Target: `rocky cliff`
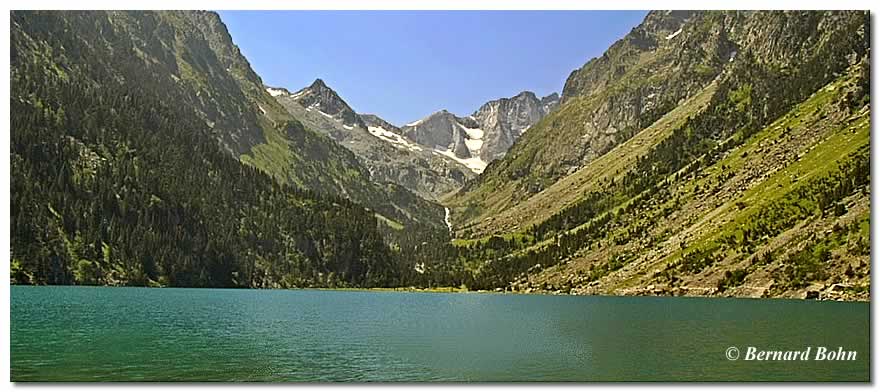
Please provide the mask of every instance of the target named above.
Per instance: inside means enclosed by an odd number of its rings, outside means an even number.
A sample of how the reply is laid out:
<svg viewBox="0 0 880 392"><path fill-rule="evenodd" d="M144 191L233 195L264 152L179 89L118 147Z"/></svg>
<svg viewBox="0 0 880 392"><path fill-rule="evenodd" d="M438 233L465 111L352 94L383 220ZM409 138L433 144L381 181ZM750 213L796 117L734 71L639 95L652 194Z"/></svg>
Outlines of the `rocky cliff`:
<svg viewBox="0 0 880 392"><path fill-rule="evenodd" d="M488 102L479 108L472 116L484 133L482 146L480 154L484 161L489 162L504 156L517 139L529 128L555 109L559 102L559 96L555 93L539 99L531 92L526 91L510 98L504 98Z"/></svg>

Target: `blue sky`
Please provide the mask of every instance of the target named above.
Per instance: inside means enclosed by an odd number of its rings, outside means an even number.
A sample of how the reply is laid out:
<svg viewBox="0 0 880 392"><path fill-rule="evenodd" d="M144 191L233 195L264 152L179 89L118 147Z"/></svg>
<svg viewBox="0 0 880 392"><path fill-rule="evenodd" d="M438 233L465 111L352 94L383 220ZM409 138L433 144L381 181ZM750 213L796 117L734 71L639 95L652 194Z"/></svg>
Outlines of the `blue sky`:
<svg viewBox="0 0 880 392"><path fill-rule="evenodd" d="M266 84L297 90L320 78L336 91L359 113L373 113L397 125L407 124L442 108L460 115L469 115L486 101L530 90L541 96L560 91L570 72L603 53L610 45L640 23L647 11L221 11L220 15L236 43Z"/></svg>

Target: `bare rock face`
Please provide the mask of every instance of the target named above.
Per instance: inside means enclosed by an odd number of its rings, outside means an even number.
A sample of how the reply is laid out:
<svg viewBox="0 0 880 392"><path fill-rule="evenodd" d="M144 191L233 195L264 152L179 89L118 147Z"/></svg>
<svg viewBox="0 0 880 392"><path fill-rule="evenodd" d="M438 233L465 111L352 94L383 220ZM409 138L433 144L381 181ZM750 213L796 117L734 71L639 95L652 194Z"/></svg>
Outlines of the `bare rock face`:
<svg viewBox="0 0 880 392"><path fill-rule="evenodd" d="M554 93L539 100L531 91L525 91L511 98L504 98L486 103L472 115L484 132L483 143L480 155L485 161L490 162L495 159L502 157L520 136L530 127L538 122L559 104L559 95Z"/></svg>
<svg viewBox="0 0 880 392"><path fill-rule="evenodd" d="M423 119L405 126L401 129L404 135L416 142L425 146L438 150L451 150L457 158L470 158L474 156L466 143L468 139L465 124L475 125L475 123L466 119L460 118L445 110L441 110Z"/></svg>
<svg viewBox="0 0 880 392"><path fill-rule="evenodd" d="M680 36L686 28L686 24L696 12L692 11L651 11L640 25L634 28L631 32L611 46L602 56L592 59L583 67L573 71L567 80L562 95L563 102L575 96L591 95L601 91L607 86L614 83L630 70L636 66L639 61L640 54L652 51L667 43L677 43L684 40ZM683 56L687 56L686 61L690 60L691 54L679 53ZM693 35L688 31L685 36ZM685 51L691 49L685 46Z"/></svg>
<svg viewBox="0 0 880 392"><path fill-rule="evenodd" d="M558 107L560 102L560 98L559 94L555 92L551 94L542 98L541 97L541 101L542 108L545 115L549 113L557 107Z"/></svg>

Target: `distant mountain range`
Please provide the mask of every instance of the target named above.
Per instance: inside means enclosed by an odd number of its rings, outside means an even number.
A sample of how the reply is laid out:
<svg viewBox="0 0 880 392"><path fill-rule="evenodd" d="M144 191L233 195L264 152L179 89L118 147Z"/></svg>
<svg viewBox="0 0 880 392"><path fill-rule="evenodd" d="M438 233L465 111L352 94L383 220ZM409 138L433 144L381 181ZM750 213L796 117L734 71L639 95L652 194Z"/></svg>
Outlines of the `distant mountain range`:
<svg viewBox="0 0 880 392"><path fill-rule="evenodd" d="M487 102L470 116L459 117L445 110L434 113L422 119L400 127L391 124L376 115L356 113L342 98L320 78L309 86L292 93L287 88L266 86L266 91L287 109L290 114L300 119L311 129L326 134L341 145L351 150L368 168L375 181L386 181L400 185L428 199L435 200L458 189L485 169L489 162L501 157L528 128L538 122L558 105L559 97L556 93L538 100L533 92L523 92L512 98L504 98Z"/></svg>

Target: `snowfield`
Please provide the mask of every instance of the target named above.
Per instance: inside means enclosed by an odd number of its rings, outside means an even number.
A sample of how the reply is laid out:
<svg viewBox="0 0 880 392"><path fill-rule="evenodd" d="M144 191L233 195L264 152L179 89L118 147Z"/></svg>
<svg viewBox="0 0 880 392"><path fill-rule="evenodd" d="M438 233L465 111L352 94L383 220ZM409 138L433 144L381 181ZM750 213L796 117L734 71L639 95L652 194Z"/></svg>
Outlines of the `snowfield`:
<svg viewBox="0 0 880 392"><path fill-rule="evenodd" d="M406 124L405 126L409 127L416 126L422 123L423 121L423 119L422 119Z"/></svg>
<svg viewBox="0 0 880 392"><path fill-rule="evenodd" d="M388 131L381 127L368 127L368 132L372 135L380 139L390 143L400 148L405 148L414 151L422 151L423 148L409 141L398 134Z"/></svg>
<svg viewBox="0 0 880 392"><path fill-rule="evenodd" d="M468 128L462 124L456 123L465 131L466 135L465 144L472 156L478 156L482 147L484 143L483 138L485 133L482 129L476 128Z"/></svg>
<svg viewBox="0 0 880 392"><path fill-rule="evenodd" d="M464 159L457 157L451 149L445 150L434 149L433 153L440 155L445 156L458 162L464 165L468 168L475 173L480 174L486 169L487 163L479 157L475 157Z"/></svg>
<svg viewBox="0 0 880 392"><path fill-rule="evenodd" d="M466 139L465 144L468 149L471 153L471 155L474 155L479 152L483 144L483 140L473 139Z"/></svg>
<svg viewBox="0 0 880 392"><path fill-rule="evenodd" d="M682 31L682 28L679 28L678 30L671 34L665 37L667 39L665 40L670 40L674 38L679 35Z"/></svg>
<svg viewBox="0 0 880 392"><path fill-rule="evenodd" d="M484 136L484 132L482 129L478 128L468 128L461 124L457 124L465 131L468 138L478 140L482 140Z"/></svg>
<svg viewBox="0 0 880 392"><path fill-rule="evenodd" d="M273 97L274 97L286 94L284 90L270 88L266 88L267 92Z"/></svg>

